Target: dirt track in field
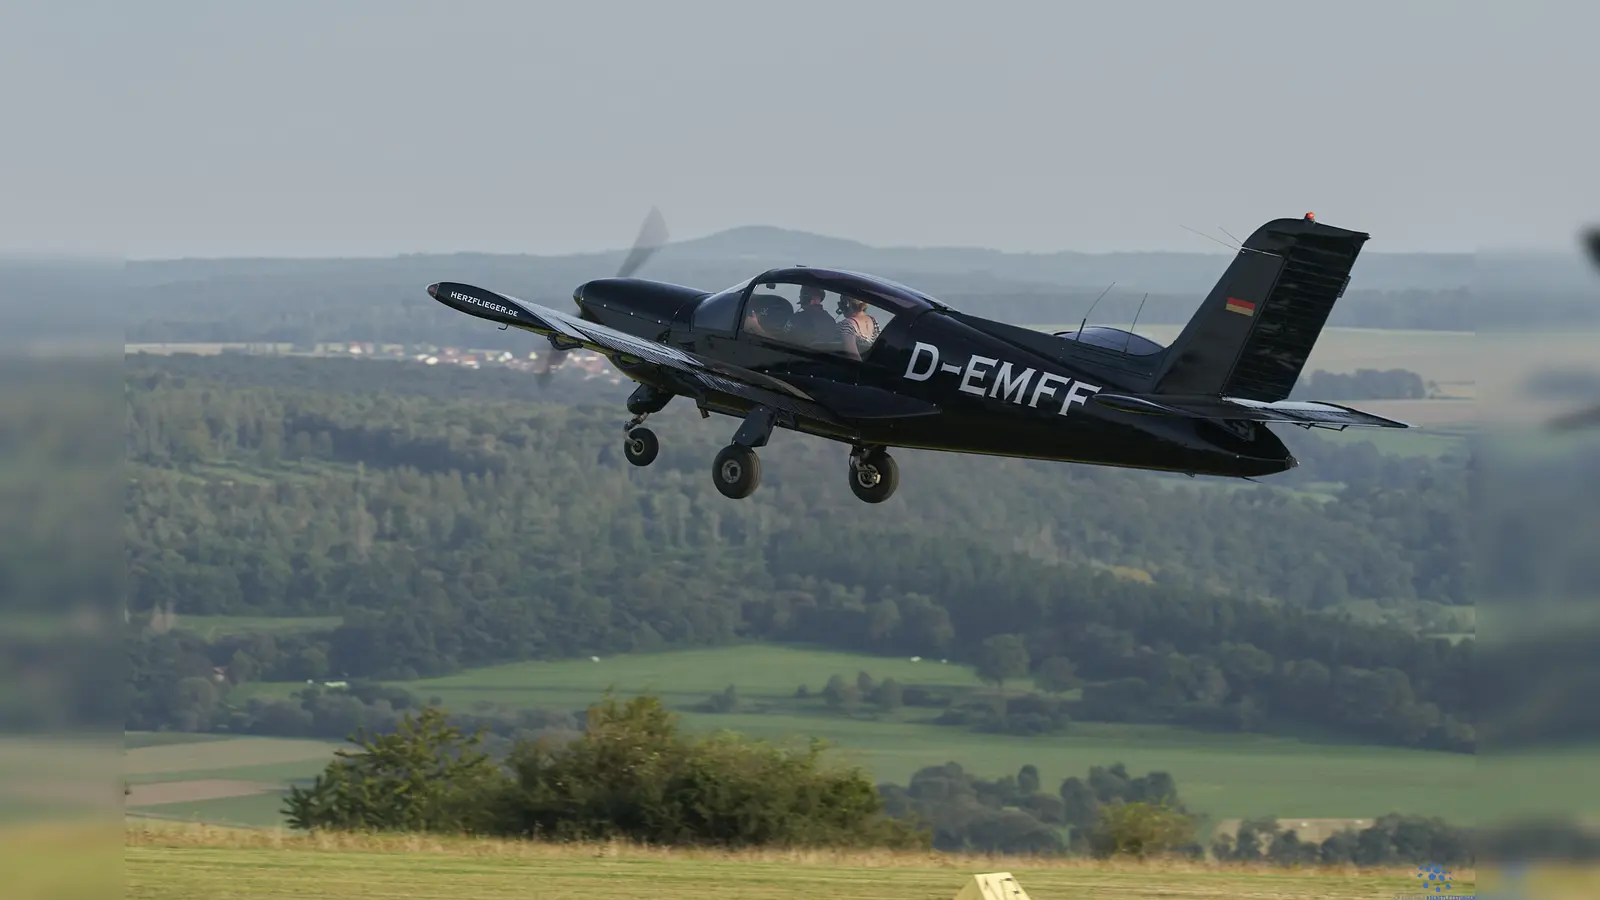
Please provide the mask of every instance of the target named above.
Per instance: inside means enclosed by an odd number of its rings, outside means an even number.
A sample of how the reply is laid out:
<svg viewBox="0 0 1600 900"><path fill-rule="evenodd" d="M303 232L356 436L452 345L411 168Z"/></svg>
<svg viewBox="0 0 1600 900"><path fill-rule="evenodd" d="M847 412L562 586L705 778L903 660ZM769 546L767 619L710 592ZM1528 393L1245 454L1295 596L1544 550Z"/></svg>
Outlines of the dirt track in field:
<svg viewBox="0 0 1600 900"><path fill-rule="evenodd" d="M262 794L281 790L283 785L275 783L220 779L200 779L173 782L133 785L126 799L126 806L132 807L194 802Z"/></svg>

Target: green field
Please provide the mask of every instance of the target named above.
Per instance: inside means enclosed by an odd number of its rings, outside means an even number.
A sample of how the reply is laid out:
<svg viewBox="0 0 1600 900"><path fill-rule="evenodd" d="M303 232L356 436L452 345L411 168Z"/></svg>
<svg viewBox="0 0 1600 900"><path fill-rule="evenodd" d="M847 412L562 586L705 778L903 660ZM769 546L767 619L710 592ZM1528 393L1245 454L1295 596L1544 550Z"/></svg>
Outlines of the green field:
<svg viewBox="0 0 1600 900"><path fill-rule="evenodd" d="M702 900L711 896L755 900L950 900L978 873L1009 872L1024 891L1036 899L1091 897L1103 899L1273 897L1288 900L1367 900L1418 890L1414 868L1377 871L1249 869L1182 862L1120 863L1006 858L942 857L926 854L796 852L710 853L656 851L626 847L558 847L537 844L410 837L298 837L153 824L128 828L124 857L128 899L169 900L206 897L359 900L363 898L519 898L594 897L609 900ZM1452 890L1469 896L1475 888L1474 872L1455 872Z"/></svg>
<svg viewBox="0 0 1600 900"><path fill-rule="evenodd" d="M983 686L970 666L896 657L882 657L786 646L751 645L722 648L621 656L601 659L522 663L481 669L450 677L407 683L403 686L424 698L439 696L447 707L464 710L481 701L518 707L582 709L610 686L621 692L656 694L671 706L684 706L700 701L732 684L747 700L790 703L798 687L806 685L813 694L819 693L832 675L839 674L852 681L865 669L877 681L892 677L903 684L973 688Z"/></svg>
<svg viewBox="0 0 1600 900"><path fill-rule="evenodd" d="M653 692L682 714L685 726L696 731L727 729L775 742L825 737L843 759L864 765L877 780L905 783L918 768L954 761L982 777L1000 777L1033 763L1047 785L1120 760L1136 772L1164 769L1176 777L1186 804L1215 818L1267 815L1315 818L1369 818L1392 811L1432 814L1465 824L1477 817L1481 798L1474 793L1474 758L1467 755L1317 741L1281 736L1209 732L1170 726L1079 723L1064 735L1037 737L1003 736L925 723L939 711L908 707L891 714L833 712L816 696L833 673L851 680L864 669L876 680L892 677L904 684L984 689L970 666L765 645L498 666L438 679L397 683L426 701L435 698L458 711L527 709L581 710L612 687L621 696ZM255 781L311 777L328 757L326 744L247 738L239 741L188 746L182 760L170 755L160 767L130 777L141 782L204 778ZM733 714L693 712L690 707L733 683L745 707ZM256 685L251 694L286 696L303 685ZM803 683L813 698L797 701L794 691ZM173 752L175 748L153 748L135 753Z"/></svg>

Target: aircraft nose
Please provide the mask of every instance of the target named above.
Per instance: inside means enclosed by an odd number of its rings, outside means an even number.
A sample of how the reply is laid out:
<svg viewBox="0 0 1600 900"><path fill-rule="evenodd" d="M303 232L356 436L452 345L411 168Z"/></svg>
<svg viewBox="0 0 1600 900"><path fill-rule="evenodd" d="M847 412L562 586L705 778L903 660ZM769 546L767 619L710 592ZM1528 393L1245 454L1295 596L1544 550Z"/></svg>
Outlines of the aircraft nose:
<svg viewBox="0 0 1600 900"><path fill-rule="evenodd" d="M584 318L614 327L629 329L647 328L652 332L669 323L677 311L685 302L701 296L701 292L676 285L624 278L602 278L585 282L574 291L573 298Z"/></svg>
<svg viewBox="0 0 1600 900"><path fill-rule="evenodd" d="M432 283L427 288L427 292L430 297L437 299L437 292L439 288L439 283Z"/></svg>

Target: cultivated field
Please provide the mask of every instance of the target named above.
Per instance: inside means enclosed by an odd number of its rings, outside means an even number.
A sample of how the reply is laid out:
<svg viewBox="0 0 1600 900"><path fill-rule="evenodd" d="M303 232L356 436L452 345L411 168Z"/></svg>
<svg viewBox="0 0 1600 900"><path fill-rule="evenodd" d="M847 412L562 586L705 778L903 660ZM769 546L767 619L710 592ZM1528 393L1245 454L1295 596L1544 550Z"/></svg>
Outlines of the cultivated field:
<svg viewBox="0 0 1600 900"><path fill-rule="evenodd" d="M282 796L290 783L309 780L322 771L340 743L323 741L205 735L131 733L127 736L123 758L125 778L130 790L123 803L129 813L160 817L253 826L280 825Z"/></svg>
<svg viewBox="0 0 1600 900"><path fill-rule="evenodd" d="M1181 862L1123 863L967 857L924 854L792 852L713 853L671 852L616 846L558 847L538 844L411 837L305 837L153 824L129 827L125 852L127 897L147 900L206 897L294 897L298 900L455 897L471 900L506 898L604 897L608 900L791 900L952 900L974 873L1009 871L1034 900L1092 897L1108 900L1155 898L1284 898L1290 900L1367 900L1420 890L1414 867L1381 870L1257 870ZM1453 871L1452 891L1471 896L1475 887L1475 872Z"/></svg>

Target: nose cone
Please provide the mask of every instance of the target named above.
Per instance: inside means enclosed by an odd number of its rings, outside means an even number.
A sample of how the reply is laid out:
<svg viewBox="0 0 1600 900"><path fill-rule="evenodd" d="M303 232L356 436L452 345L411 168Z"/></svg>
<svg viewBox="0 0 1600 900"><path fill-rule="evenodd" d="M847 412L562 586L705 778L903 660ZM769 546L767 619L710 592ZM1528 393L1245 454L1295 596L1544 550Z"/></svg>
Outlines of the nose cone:
<svg viewBox="0 0 1600 900"><path fill-rule="evenodd" d="M427 288L427 293L431 298L438 299L437 293L440 286L439 283L432 283Z"/></svg>

